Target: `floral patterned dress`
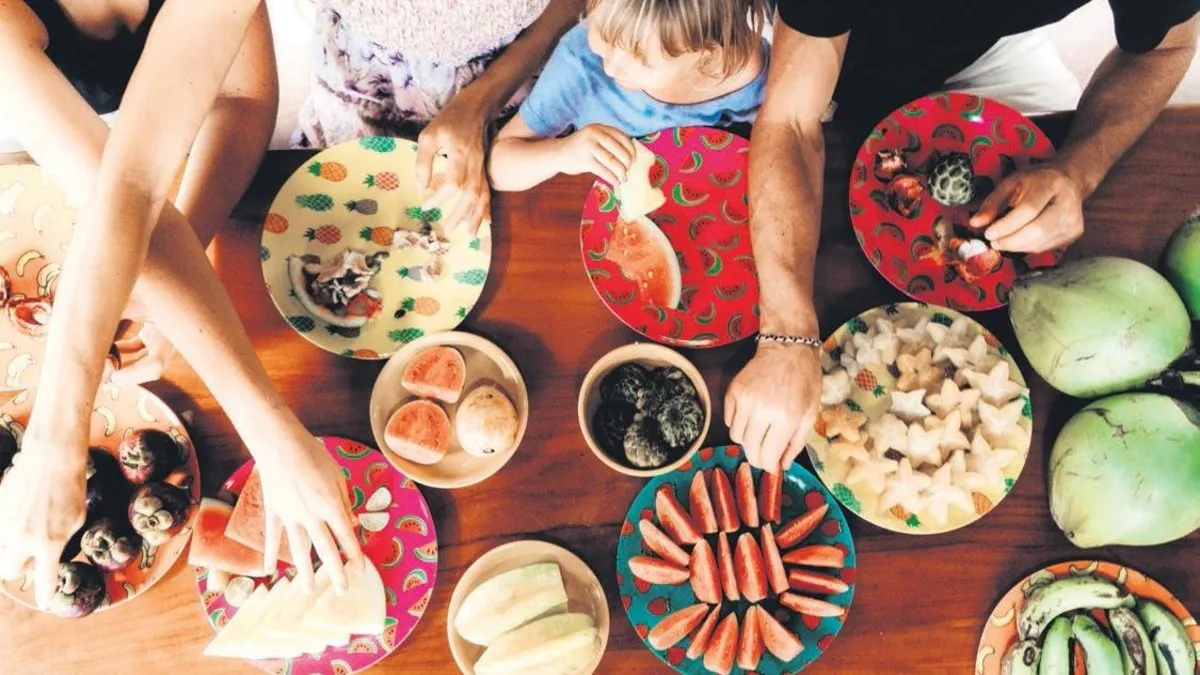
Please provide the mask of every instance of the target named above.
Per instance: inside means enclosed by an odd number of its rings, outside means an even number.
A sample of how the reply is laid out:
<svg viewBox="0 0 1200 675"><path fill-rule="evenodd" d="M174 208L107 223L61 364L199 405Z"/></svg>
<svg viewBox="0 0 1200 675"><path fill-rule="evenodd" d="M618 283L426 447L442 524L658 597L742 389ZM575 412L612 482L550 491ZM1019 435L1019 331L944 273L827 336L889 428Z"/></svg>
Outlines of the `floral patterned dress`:
<svg viewBox="0 0 1200 675"><path fill-rule="evenodd" d="M452 96L479 76L495 56L538 17L550 0L328 0L317 14L314 73L311 92L301 111L292 142L295 147L321 148L366 135L413 136L445 106ZM507 105L514 108L530 90L526 84Z"/></svg>

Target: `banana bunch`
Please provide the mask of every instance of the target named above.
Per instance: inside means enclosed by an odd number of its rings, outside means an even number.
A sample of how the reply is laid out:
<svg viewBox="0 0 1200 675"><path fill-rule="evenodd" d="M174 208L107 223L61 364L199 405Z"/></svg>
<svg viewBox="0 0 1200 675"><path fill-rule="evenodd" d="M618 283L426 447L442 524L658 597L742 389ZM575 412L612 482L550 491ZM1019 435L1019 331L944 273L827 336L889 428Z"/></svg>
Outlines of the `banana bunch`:
<svg viewBox="0 0 1200 675"><path fill-rule="evenodd" d="M1154 601L1137 598L1115 583L1089 575L1042 582L1030 590L1017 619L1018 641L1008 650L1002 662L1002 674L1007 675L1069 675L1073 672L1072 641L1082 647L1088 675L1195 675L1197 663L1195 649L1181 622L1168 610ZM1107 629L1092 617L1093 609L1106 612Z"/></svg>

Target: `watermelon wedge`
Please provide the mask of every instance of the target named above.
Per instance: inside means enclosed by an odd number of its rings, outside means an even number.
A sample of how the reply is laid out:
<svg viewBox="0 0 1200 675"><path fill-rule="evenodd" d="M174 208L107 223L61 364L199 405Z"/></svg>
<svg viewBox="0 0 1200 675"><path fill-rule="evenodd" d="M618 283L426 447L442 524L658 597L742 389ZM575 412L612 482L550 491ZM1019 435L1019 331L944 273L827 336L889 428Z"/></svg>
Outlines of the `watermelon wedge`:
<svg viewBox="0 0 1200 675"><path fill-rule="evenodd" d="M645 303L668 309L677 308L682 292L682 280L680 266L674 249L664 232L649 218L641 217L627 220L619 218L614 227L605 257L616 264L625 277L636 284L639 298Z"/></svg>
<svg viewBox="0 0 1200 675"><path fill-rule="evenodd" d="M261 553L265 553L265 537L266 512L262 494L261 480L256 467L250 474L237 500L224 533L231 539ZM282 532L278 552L278 560L291 565L295 565L286 536Z"/></svg>

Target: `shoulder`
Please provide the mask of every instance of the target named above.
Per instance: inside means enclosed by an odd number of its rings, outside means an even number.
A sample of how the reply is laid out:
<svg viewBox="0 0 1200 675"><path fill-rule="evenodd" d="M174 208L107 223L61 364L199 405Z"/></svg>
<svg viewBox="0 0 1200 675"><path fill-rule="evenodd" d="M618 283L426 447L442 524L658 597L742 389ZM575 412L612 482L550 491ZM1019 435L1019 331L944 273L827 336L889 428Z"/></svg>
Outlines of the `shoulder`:
<svg viewBox="0 0 1200 675"><path fill-rule="evenodd" d="M41 51L45 49L48 43L48 34L44 24L24 0L0 0L0 42L5 46L22 46L33 47Z"/></svg>
<svg viewBox="0 0 1200 675"><path fill-rule="evenodd" d="M581 22L572 28L561 38L552 55L552 60L560 62L565 65L570 64L583 69L593 69L600 61L599 57L592 51L588 43L588 34L587 25Z"/></svg>
<svg viewBox="0 0 1200 675"><path fill-rule="evenodd" d="M794 30L813 37L832 37L844 34L850 30L861 13L866 0L839 0L835 3L824 0L779 0L778 5L779 16L783 23Z"/></svg>
<svg viewBox="0 0 1200 675"><path fill-rule="evenodd" d="M1125 52L1142 53L1155 49L1172 28L1193 18L1200 10L1200 0L1110 0L1119 45Z"/></svg>

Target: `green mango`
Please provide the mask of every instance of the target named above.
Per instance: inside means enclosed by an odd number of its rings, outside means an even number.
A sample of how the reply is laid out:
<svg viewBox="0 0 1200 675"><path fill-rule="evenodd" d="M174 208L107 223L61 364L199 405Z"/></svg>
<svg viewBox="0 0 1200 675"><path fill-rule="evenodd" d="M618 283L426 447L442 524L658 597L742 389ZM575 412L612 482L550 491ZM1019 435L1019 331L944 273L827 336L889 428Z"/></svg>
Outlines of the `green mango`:
<svg viewBox="0 0 1200 675"><path fill-rule="evenodd" d="M1050 508L1054 521L1072 543L1082 548L1110 545L1152 546L1183 538L1200 528L1200 425L1200 411L1188 403L1161 394L1131 393L1118 395L1091 403L1067 422L1055 442L1049 460Z"/></svg>
<svg viewBox="0 0 1200 675"><path fill-rule="evenodd" d="M1163 272L1183 300L1193 321L1200 320L1200 211L1179 225L1169 241L1163 256Z"/></svg>

